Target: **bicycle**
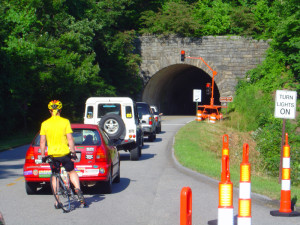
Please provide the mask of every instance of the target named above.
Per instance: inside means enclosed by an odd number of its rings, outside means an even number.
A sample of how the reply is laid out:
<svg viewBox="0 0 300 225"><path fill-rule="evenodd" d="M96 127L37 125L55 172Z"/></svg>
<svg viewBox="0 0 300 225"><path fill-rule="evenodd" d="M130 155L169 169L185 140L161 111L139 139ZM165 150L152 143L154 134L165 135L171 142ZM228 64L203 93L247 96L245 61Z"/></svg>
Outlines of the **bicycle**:
<svg viewBox="0 0 300 225"><path fill-rule="evenodd" d="M73 198L71 199L77 200L71 187L70 183L70 179L69 175L65 169L60 165L59 172L54 172L51 174L50 181L51 189L56 201L58 204L58 208L62 208L62 210L66 213L71 211L71 203L70 199ZM55 162L55 158L51 156L46 156L43 161L50 164L50 166L52 162ZM55 179L55 182L53 182L53 179Z"/></svg>

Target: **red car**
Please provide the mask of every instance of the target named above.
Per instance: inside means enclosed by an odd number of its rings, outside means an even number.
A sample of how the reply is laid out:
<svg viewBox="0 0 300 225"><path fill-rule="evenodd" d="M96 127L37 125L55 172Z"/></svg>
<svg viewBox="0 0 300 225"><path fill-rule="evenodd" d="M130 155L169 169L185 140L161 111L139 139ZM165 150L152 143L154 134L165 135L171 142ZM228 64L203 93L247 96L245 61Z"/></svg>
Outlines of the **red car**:
<svg viewBox="0 0 300 225"><path fill-rule="evenodd" d="M103 188L105 193L111 193L112 189L112 182L116 183L120 182L120 158L116 147L112 146L112 143L107 136L97 125L79 124L71 124L75 146L76 153L78 158L75 163L75 171L78 173L81 185L86 186L93 186L98 183ZM45 184L49 184L50 181L51 171L50 167L48 163L39 163L41 158L40 141L40 135L38 133L29 147L26 154L23 172L25 180L25 186L27 194L35 194L38 190L38 188ZM46 156L47 154L47 148L46 150Z"/></svg>

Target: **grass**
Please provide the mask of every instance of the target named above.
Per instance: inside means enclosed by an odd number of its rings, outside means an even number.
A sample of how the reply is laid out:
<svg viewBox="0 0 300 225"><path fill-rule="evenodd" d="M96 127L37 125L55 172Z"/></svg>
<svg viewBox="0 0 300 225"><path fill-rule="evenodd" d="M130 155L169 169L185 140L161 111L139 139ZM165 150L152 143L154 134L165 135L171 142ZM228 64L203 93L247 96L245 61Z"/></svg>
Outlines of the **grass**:
<svg viewBox="0 0 300 225"><path fill-rule="evenodd" d="M30 144L33 139L35 134L31 133L27 134L17 134L14 136L6 138L0 139L0 152L5 150L9 149L26 144Z"/></svg>
<svg viewBox="0 0 300 225"><path fill-rule="evenodd" d="M278 182L278 177L269 177L262 169L262 164L259 153L255 149L256 145L249 132L241 132L233 128L229 127L226 121L217 122L216 124L212 124L205 122L198 122L194 121L181 128L176 135L174 147L177 160L184 166L218 180L220 180L221 170L221 157L223 144L222 139L224 134L227 134L229 138L230 174L231 180L235 187L239 187L240 175L240 163L242 162L243 152L243 144L246 143L249 145L249 161L251 165L251 190L252 192L264 195L274 200L280 200L281 187L281 183ZM292 199L295 195L300 200L300 185L291 187ZM296 206L300 206L299 201Z"/></svg>

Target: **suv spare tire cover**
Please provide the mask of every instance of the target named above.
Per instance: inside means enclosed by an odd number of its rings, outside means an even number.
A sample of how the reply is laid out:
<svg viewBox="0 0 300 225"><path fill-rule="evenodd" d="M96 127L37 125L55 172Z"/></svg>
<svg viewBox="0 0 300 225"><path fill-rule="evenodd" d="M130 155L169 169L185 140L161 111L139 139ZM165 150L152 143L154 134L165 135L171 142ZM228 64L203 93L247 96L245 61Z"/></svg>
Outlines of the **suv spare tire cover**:
<svg viewBox="0 0 300 225"><path fill-rule="evenodd" d="M105 131L109 138L116 139L120 138L122 135L123 139L125 137L125 133L126 131L124 122L120 116L115 114L108 114L104 116L100 119L99 126L103 131Z"/></svg>

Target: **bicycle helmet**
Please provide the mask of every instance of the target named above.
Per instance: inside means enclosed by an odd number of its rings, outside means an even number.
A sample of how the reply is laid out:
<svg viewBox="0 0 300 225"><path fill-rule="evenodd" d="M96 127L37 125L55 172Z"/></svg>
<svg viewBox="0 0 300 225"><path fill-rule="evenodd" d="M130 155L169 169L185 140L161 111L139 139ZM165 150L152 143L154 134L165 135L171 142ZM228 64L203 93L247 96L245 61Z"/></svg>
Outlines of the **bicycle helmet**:
<svg viewBox="0 0 300 225"><path fill-rule="evenodd" d="M62 103L58 100L53 100L49 102L48 107L49 110L57 112L57 111L62 109Z"/></svg>

